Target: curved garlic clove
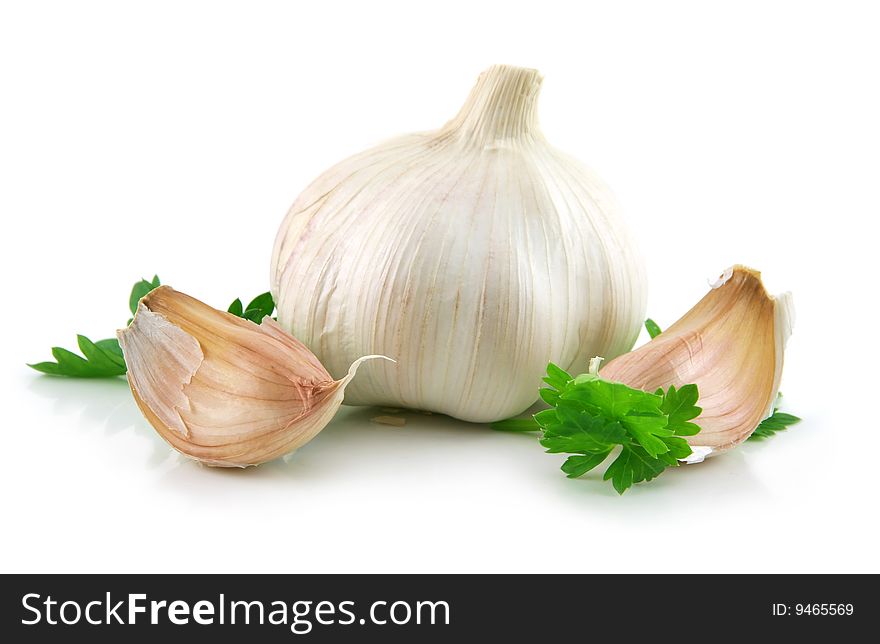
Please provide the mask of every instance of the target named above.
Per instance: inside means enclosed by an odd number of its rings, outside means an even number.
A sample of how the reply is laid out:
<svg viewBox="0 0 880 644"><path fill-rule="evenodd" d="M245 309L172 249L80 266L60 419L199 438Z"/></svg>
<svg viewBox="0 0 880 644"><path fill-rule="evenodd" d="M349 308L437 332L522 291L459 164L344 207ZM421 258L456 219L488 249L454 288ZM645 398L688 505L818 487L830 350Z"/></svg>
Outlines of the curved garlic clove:
<svg viewBox="0 0 880 644"><path fill-rule="evenodd" d="M128 370L128 380L135 400L147 420L170 445L185 455L209 465L246 467L268 461L290 452L312 439L332 418L343 400L343 392L361 362L376 355L355 360L345 377L336 381L306 347L284 331L268 316L259 325L214 308L163 285L142 298L131 326L117 333Z"/></svg>
<svg viewBox="0 0 880 644"><path fill-rule="evenodd" d="M346 393L346 403L423 409L474 422L488 422L516 415L534 403L548 361L566 367L584 363L591 355L616 356L628 351L637 339L646 307L645 273L640 257L609 190L595 174L549 144L539 129L536 106L542 79L537 70L498 65L483 72L458 115L439 130L399 137L343 161L315 180L294 202L277 235L272 258L272 285L280 324L308 346L333 375L339 376L359 354L394 355L398 364L370 363Z"/></svg>
<svg viewBox="0 0 880 644"><path fill-rule="evenodd" d="M710 290L688 313L644 346L608 362L601 370L601 377L647 391L692 383L698 384L702 414L694 421L701 426L700 434L686 438L695 450L694 462L728 449L747 439L762 420L771 414L781 380L784 347L792 329L793 307L790 292L774 298L768 294L757 271L741 266L734 266L723 273Z"/></svg>

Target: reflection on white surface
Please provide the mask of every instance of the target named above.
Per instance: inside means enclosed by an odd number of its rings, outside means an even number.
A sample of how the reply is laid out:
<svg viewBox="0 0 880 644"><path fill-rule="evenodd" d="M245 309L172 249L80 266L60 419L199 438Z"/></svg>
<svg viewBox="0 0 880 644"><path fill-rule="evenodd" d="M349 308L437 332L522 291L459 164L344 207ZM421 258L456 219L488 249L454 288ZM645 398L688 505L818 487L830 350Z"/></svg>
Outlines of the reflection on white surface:
<svg viewBox="0 0 880 644"><path fill-rule="evenodd" d="M437 415L403 412L407 425L398 427L370 423L376 409L343 407L332 423L314 440L286 458L245 470L210 468L180 456L165 444L138 412L124 379L98 381L72 380L26 374L18 379L20 412L28 421L27 431L6 433L8 451L33 453L33 460L9 463L3 476L16 482L17 492L4 498L4 513L15 518L14 529L3 534L2 570L177 571L405 571L700 570L704 564L689 564L676 557L655 558L647 565L639 559L646 537L659 543L688 544L711 560L718 552L746 566L758 525L780 524L789 508L773 500L792 483L791 473L774 477L775 468L793 453L768 445L746 446L700 464L673 469L647 485L636 485L621 498L597 471L572 481L558 470L565 456L544 454L534 435L500 432ZM562 536L579 549L614 548L634 554L635 559L555 556L547 549ZM793 519L802 526L807 514Z"/></svg>
<svg viewBox="0 0 880 644"><path fill-rule="evenodd" d="M63 419L63 424L94 435L96 428L106 435L112 435L131 428L149 437L152 444L147 466L157 466L167 459L169 449L140 413L131 395L127 381L123 378L91 379L64 378L49 376L37 376L29 383L28 390L46 401L50 401L52 414ZM84 440L98 440L93 436Z"/></svg>
<svg viewBox="0 0 880 644"><path fill-rule="evenodd" d="M129 429L139 438L135 453L128 444L117 457L163 473L163 481L174 487L179 495L196 494L204 501L211 503L210 486L265 483L273 486L324 483L368 478L417 486L419 481L453 480L464 475L485 476L488 482L501 484L513 476L518 482L551 487L554 493L581 503L588 497L616 499L618 495L609 483L601 481L602 468L576 480L567 479L558 469L565 456L544 454L533 433L494 432L486 425L468 423L440 415L401 411L407 425L396 427L373 423L369 419L384 413L370 407L343 407L335 418L312 442L282 459L247 469L206 467L172 450L144 419L134 403L125 379L80 380L38 376L29 383L29 391L50 404L51 413L84 434L82 441L99 441ZM691 503L703 497L700 481L709 482L721 470L736 483L730 486L709 485L710 497L749 495L762 489L739 452L735 451L720 458L711 459L697 467L672 469L650 484L629 489L627 498L648 495L652 507L662 506L665 492L687 488Z"/></svg>

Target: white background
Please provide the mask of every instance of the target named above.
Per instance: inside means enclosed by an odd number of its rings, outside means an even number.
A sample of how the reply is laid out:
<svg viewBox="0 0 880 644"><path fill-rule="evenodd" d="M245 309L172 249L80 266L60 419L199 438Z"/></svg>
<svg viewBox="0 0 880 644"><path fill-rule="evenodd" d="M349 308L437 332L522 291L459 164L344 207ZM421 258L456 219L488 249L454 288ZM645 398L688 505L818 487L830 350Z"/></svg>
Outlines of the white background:
<svg viewBox="0 0 880 644"><path fill-rule="evenodd" d="M3 340L0 570L18 571L880 571L877 541L877 219L880 214L880 16L869 2L445 2L436 3L152 2L4 3L0 15L0 208L2 220ZM151 274L218 307L267 289L271 247L278 224L300 189L335 161L395 134L438 127L454 114L480 71L496 61L538 68L545 75L539 118L550 142L587 162L613 186L645 253L651 277L649 313L665 327L705 294L707 279L736 261L761 269L771 290L792 289L799 313L782 383L787 407L806 421L769 441L745 446L702 465L680 468L620 496L594 476L568 481L533 439L412 413L404 429L370 424L370 409L346 408L321 435L290 458L240 472L204 468L173 453L137 412L124 381L78 381L41 377L24 364L47 359L51 345L74 346L76 332L105 338L126 320L130 283Z"/></svg>

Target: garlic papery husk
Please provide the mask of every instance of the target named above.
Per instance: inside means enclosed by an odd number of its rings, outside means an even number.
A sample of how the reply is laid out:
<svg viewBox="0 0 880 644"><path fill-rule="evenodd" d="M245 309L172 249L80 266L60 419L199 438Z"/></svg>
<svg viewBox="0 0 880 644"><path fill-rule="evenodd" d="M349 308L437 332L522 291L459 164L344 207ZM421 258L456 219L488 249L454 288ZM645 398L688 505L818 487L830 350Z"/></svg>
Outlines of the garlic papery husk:
<svg viewBox="0 0 880 644"><path fill-rule="evenodd" d="M694 450L694 462L733 447L748 438L762 420L772 413L782 374L784 349L793 325L793 306L790 292L774 298L768 294L757 271L741 266L734 266L724 272L709 292L684 316L644 346L609 362L600 371L601 377L649 391L692 383L698 386L701 415L693 421L702 428L698 434L685 438Z"/></svg>
<svg viewBox="0 0 880 644"><path fill-rule="evenodd" d="M395 357L396 363L369 363L346 391L345 402L427 410L478 423L511 417L534 403L548 361L564 367L581 364L594 355L613 357L629 350L637 338L647 302L643 265L609 191L593 173L549 145L537 127L536 102L542 78L535 70L496 65L482 74L459 114L439 131L403 136L345 160L317 179L296 199L278 233L272 260L272 285L280 324L307 345L334 376L340 377L357 356L376 353Z"/></svg>
<svg viewBox="0 0 880 644"><path fill-rule="evenodd" d="M291 452L310 440L329 423L342 401L344 389L354 376L359 364L373 355L355 360L344 377L336 381L306 347L281 329L276 322L267 316L259 325L214 308L163 285L142 298L131 326L117 333L128 370L128 380L135 400L147 420L170 445L185 455L210 465L243 467L268 461Z"/></svg>

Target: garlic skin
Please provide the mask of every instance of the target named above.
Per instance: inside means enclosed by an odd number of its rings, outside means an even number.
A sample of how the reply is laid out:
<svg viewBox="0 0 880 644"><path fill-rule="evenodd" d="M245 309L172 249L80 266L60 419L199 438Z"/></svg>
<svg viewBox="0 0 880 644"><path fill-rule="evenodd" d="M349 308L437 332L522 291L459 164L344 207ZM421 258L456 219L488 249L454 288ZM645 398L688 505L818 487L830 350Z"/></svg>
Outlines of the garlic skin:
<svg viewBox="0 0 880 644"><path fill-rule="evenodd" d="M496 65L482 74L459 114L439 131L402 136L343 161L315 180L295 201L278 232L272 258L272 289L281 326L303 341L334 376L339 377L359 355L380 354L395 358L396 363L369 363L346 391L345 404L403 407L442 413L471 422L490 422L518 414L534 403L548 361L566 368L584 363L593 354L611 358L629 350L638 336L646 307L645 270L609 190L594 174L547 143L537 126L536 102L542 78L535 70Z"/></svg>
<svg viewBox="0 0 880 644"><path fill-rule="evenodd" d="M773 297L768 294L757 271L738 265L726 270L701 300L684 316L644 346L609 362L600 371L601 377L648 391L693 383L699 387L701 415L693 421L701 427L700 433L685 438L696 452L685 462L699 462L707 457L728 450L748 438L762 420L772 413L781 380L785 346L792 330L794 313L791 293Z"/></svg>
<svg viewBox="0 0 880 644"><path fill-rule="evenodd" d="M359 364L373 355L354 361L345 377L335 381L312 353L267 316L259 325L214 308L163 285L142 298L131 326L117 332L128 369L128 379L135 401L148 421L172 447L189 457L212 466L241 467L262 463L289 453L310 440L329 423L342 402L344 389L354 376Z"/></svg>

